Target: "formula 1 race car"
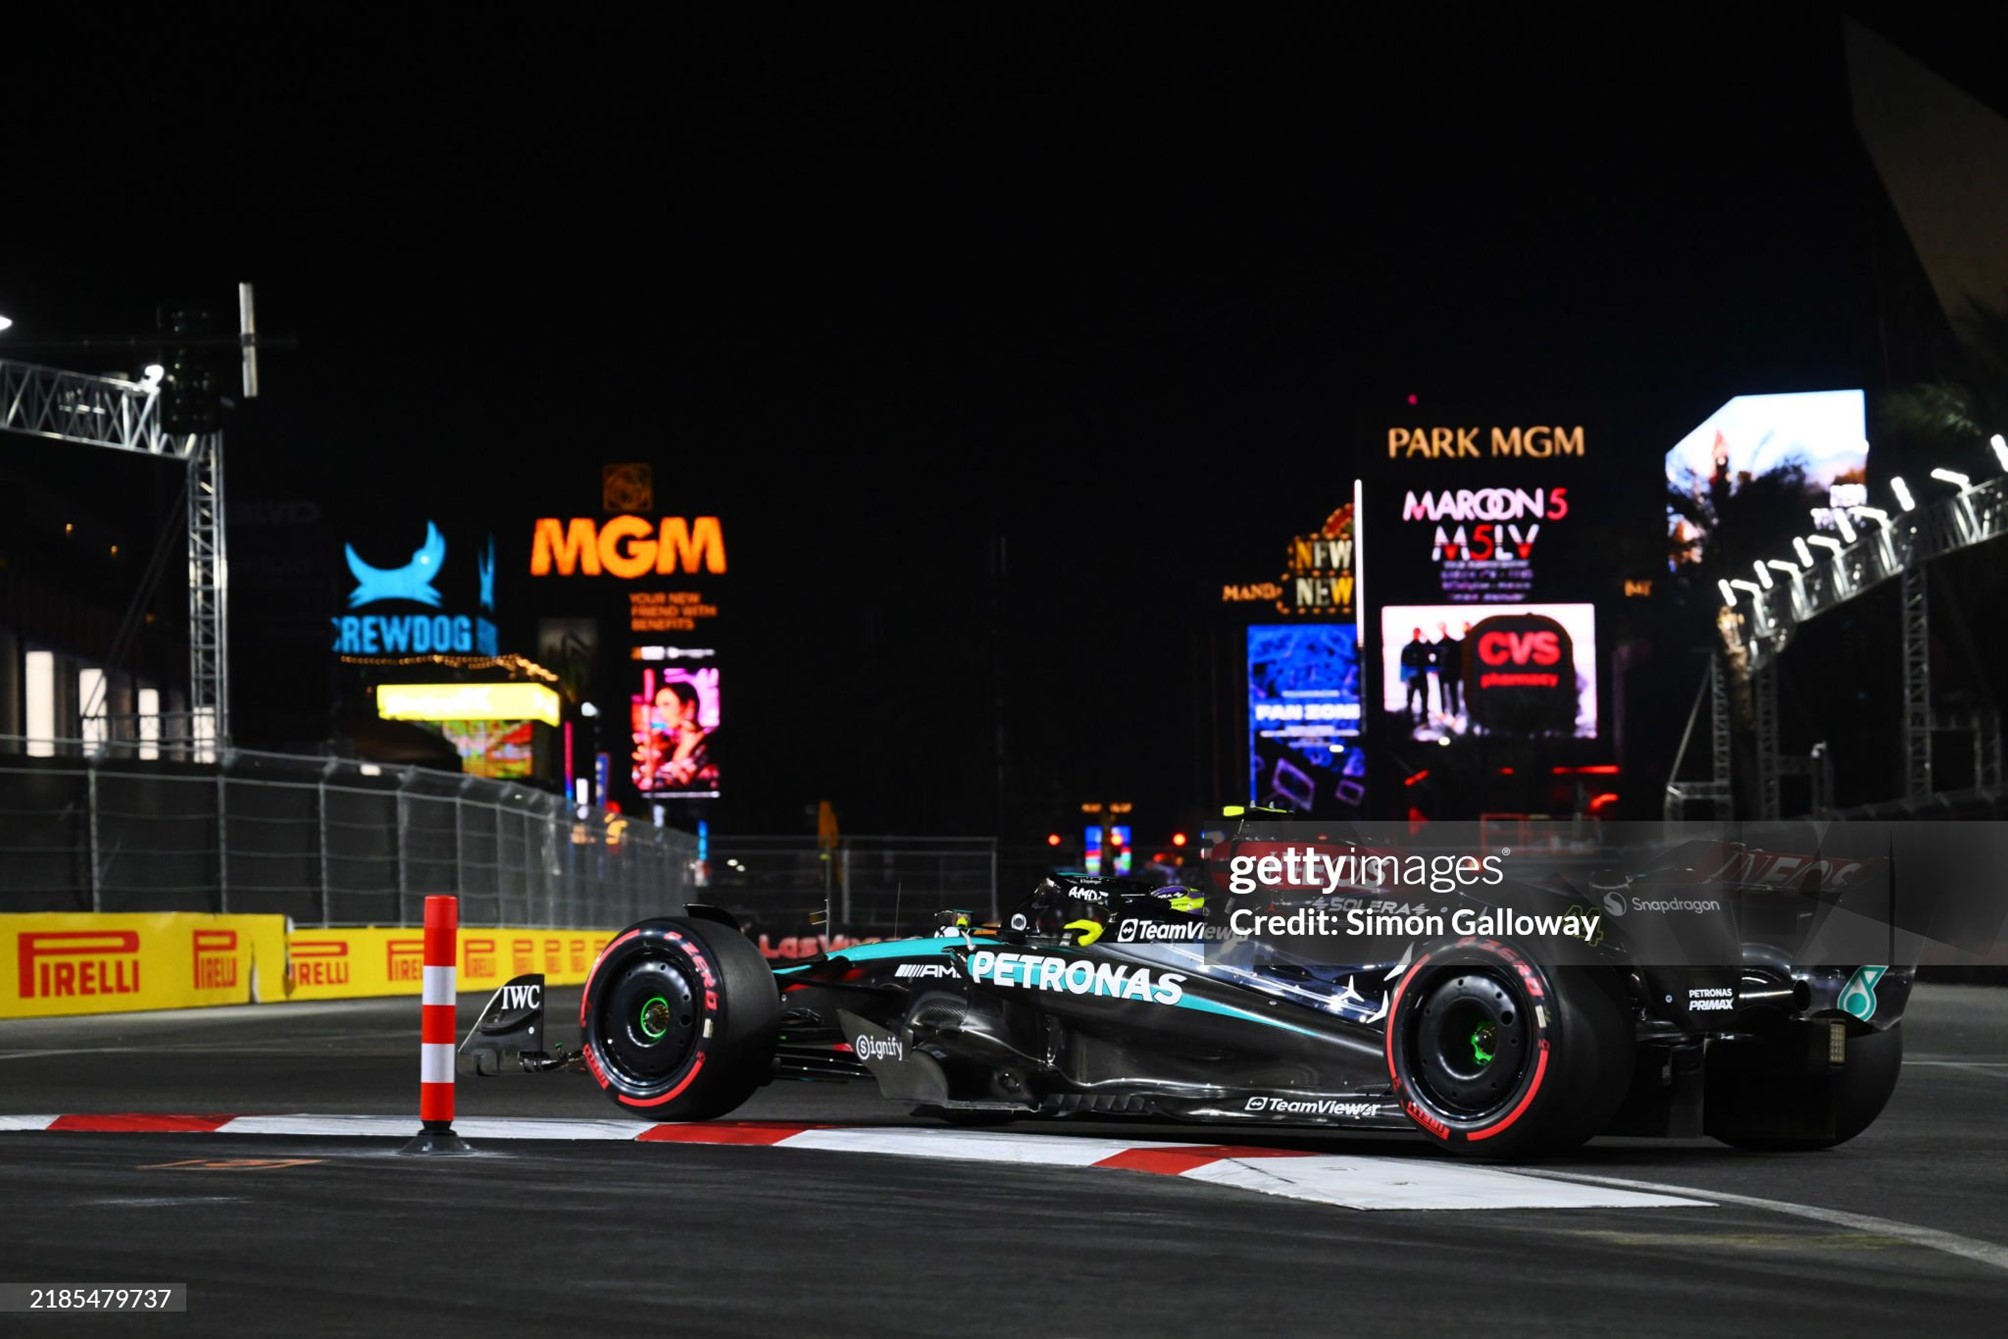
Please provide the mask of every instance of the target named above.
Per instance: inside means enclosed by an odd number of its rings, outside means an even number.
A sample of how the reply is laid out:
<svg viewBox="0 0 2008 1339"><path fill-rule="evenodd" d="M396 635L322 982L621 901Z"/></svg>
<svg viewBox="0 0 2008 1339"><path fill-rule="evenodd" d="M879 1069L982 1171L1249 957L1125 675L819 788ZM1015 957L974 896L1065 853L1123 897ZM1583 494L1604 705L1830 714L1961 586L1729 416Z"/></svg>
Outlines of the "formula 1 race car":
<svg viewBox="0 0 2008 1339"><path fill-rule="evenodd" d="M1786 890L1764 881L1777 856L1711 842L1677 848L1644 873L1582 882L1458 887L1442 934L1414 902L1366 957L1321 962L1317 944L1245 933L1252 916L1388 905L1373 885L1266 887L1228 873L1253 868L1293 826L1256 814L1212 853L1207 887L1167 889L1136 879L1049 875L1001 921L978 926L967 912L941 912L932 935L858 945L772 968L723 911L705 907L626 928L599 954L581 998L582 1050L571 1056L539 1050L542 1018L497 996L463 1050L522 1054L524 1068L583 1067L623 1110L666 1121L724 1117L772 1080L874 1080L885 1098L956 1124L1040 1117L1113 1117L1236 1126L1414 1130L1454 1153L1521 1159L1559 1152L1600 1134L1714 1137L1747 1149L1823 1149L1861 1133L1886 1105L1902 1062L1901 1021L1914 971L1875 963L1800 967L1781 949L1836 901L1813 869ZM1655 916L1652 909L1688 902L1714 911ZM1714 896L1688 898L1704 875ZM1861 861L1837 878L1862 883Z"/></svg>

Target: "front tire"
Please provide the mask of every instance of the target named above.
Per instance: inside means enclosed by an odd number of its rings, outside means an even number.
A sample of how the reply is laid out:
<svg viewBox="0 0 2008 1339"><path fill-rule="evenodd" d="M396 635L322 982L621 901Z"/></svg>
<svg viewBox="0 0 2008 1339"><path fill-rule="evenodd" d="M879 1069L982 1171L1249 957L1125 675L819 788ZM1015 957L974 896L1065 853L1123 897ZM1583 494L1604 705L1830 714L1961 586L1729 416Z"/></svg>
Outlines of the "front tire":
<svg viewBox="0 0 2008 1339"><path fill-rule="evenodd" d="M715 922L660 918L640 923L618 934L596 960L581 999L581 1026L588 1069L612 1101L628 1111L662 1120L702 1120L724 1115L742 1104L768 1077L779 1028L779 997L772 973L756 949L738 932Z"/></svg>
<svg viewBox="0 0 2008 1339"><path fill-rule="evenodd" d="M1462 1155L1493 1158L1537 1158L1574 1148L1606 1127L1627 1093L1634 1056L1633 1029L1614 981L1593 969L1543 967L1522 949L1491 940L1462 940L1426 949L1403 976L1391 1007L1385 1047L1394 1091L1408 1117L1438 1146Z"/></svg>

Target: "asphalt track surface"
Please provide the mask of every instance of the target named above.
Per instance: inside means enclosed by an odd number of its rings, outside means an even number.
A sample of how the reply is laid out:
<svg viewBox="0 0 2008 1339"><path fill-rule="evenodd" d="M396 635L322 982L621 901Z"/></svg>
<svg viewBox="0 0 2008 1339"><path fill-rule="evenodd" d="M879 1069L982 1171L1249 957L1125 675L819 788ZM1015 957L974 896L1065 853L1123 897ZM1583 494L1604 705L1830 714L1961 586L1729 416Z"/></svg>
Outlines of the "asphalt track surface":
<svg viewBox="0 0 2008 1339"><path fill-rule="evenodd" d="M1851 1144L1821 1154L1755 1155L1708 1142L1595 1141L1569 1159L1519 1171L1673 1188L1704 1206L1363 1211L1143 1172L767 1147L558 1140L483 1141L470 1158L400 1157L401 1137L0 1131L0 1282L187 1282L188 1313L145 1317L0 1316L0 1335L116 1330L287 1336L395 1331L419 1334L903 1335L1126 1336L1335 1333L1749 1334L2001 1334L2008 1277L2008 989L1927 985L1911 1003L1904 1076L1883 1119ZM416 1132L418 1003L408 999L0 1023L0 1117L131 1112L405 1116ZM597 1119L621 1116L582 1074L460 1080L459 1116ZM921 1127L865 1087L801 1084L764 1090L738 1116L755 1120L872 1127ZM1236 1137L1233 1141L1353 1157L1428 1179L1450 1162L1407 1135ZM1193 1140L1190 1128L1018 1122L1005 1132L1042 1139ZM552 991L552 1021L575 1018L577 991ZM463 1033L482 1001L462 997Z"/></svg>

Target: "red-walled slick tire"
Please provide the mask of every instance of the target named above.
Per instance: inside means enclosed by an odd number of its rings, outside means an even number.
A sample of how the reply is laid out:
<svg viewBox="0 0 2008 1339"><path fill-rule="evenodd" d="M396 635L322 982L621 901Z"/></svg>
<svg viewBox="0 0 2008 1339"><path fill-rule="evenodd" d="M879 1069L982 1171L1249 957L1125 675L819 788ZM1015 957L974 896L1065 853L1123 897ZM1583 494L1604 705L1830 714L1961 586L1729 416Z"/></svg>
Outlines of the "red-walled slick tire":
<svg viewBox="0 0 2008 1339"><path fill-rule="evenodd" d="M1614 983L1594 969L1542 967L1526 949L1489 939L1464 939L1435 945L1422 952L1401 978L1390 1012L1386 1041L1388 1062L1397 1100L1418 1129L1452 1153L1489 1158L1531 1158L1563 1152L1600 1132L1615 1114L1629 1087L1634 1054L1632 1025Z"/></svg>
<svg viewBox="0 0 2008 1339"><path fill-rule="evenodd" d="M639 923L616 936L596 960L582 996L580 1020L588 1069L610 1098L627 1111L666 1121L711 1119L736 1109L769 1075L779 1024L779 998L772 972L753 945L731 927L708 921L661 919Z"/></svg>

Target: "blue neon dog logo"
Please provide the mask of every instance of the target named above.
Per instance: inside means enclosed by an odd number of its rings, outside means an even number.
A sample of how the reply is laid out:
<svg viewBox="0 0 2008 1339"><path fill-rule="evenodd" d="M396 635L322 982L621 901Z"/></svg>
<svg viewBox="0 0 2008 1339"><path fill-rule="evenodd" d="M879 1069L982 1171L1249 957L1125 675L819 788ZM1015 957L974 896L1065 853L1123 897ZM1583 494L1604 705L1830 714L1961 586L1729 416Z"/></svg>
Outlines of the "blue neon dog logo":
<svg viewBox="0 0 2008 1339"><path fill-rule="evenodd" d="M354 608L381 601L396 599L417 602L436 608L441 605L441 596L433 586L446 554L446 542L434 524L428 520L426 540L403 568L378 569L362 561L352 545L344 545L348 565L358 584L349 597L349 607Z"/></svg>
<svg viewBox="0 0 2008 1339"><path fill-rule="evenodd" d="M495 596L494 592L495 568L494 541L491 534L485 553L477 554L477 566L479 581L479 603L482 610L492 613L495 608Z"/></svg>

